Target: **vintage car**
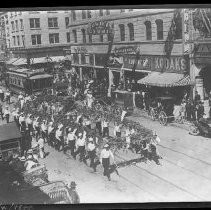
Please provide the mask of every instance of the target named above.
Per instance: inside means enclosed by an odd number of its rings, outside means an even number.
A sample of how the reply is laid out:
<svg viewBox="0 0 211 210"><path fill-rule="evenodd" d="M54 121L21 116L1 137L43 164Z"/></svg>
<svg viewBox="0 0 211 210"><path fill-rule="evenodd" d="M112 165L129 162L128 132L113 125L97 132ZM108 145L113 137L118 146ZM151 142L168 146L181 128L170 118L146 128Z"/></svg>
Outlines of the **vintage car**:
<svg viewBox="0 0 211 210"><path fill-rule="evenodd" d="M8 160L14 153L19 154L21 153L21 149L22 137L21 133L18 128L15 122L11 122L11 123L1 125L0 128L0 160Z"/></svg>

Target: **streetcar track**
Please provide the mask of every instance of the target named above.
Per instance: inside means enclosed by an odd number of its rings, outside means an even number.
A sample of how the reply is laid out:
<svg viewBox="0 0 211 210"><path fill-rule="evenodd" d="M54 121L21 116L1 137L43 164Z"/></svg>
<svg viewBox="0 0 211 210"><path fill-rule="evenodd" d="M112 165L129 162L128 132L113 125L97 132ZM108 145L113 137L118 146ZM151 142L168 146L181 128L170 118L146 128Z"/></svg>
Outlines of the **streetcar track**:
<svg viewBox="0 0 211 210"><path fill-rule="evenodd" d="M133 166L138 168L138 169L146 171L147 173L158 178L159 179L163 180L163 181L168 183L176 188L180 189L180 190L189 194L192 196L202 200L206 200L205 199L188 191L185 189L184 189L181 187L163 178L158 175L155 174L149 171L148 170L136 165ZM117 157L125 161L126 161L128 160L124 158L119 156L120 155L116 155Z"/></svg>

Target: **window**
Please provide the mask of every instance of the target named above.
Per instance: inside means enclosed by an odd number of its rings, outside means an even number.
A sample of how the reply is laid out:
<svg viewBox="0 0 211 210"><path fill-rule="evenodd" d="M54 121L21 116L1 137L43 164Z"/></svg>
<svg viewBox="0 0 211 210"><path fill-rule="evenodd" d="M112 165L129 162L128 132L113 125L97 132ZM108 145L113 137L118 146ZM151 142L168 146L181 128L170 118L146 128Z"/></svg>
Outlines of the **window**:
<svg viewBox="0 0 211 210"><path fill-rule="evenodd" d="M74 42L77 43L77 31L75 30L71 31L73 32Z"/></svg>
<svg viewBox="0 0 211 210"><path fill-rule="evenodd" d="M18 34L17 39L17 45L20 46L20 38Z"/></svg>
<svg viewBox="0 0 211 210"><path fill-rule="evenodd" d="M86 19L86 11L84 10L82 10L82 19Z"/></svg>
<svg viewBox="0 0 211 210"><path fill-rule="evenodd" d="M15 31L15 28L14 21L11 22L12 27L12 31Z"/></svg>
<svg viewBox="0 0 211 210"><path fill-rule="evenodd" d="M18 20L15 20L16 30L16 32L19 31L18 22Z"/></svg>
<svg viewBox="0 0 211 210"><path fill-rule="evenodd" d="M86 34L85 29L81 29L82 35L82 37L83 41L82 39L83 43L86 43Z"/></svg>
<svg viewBox="0 0 211 210"><path fill-rule="evenodd" d="M92 43L92 34L89 34L89 43Z"/></svg>
<svg viewBox="0 0 211 210"><path fill-rule="evenodd" d="M157 28L157 40L163 40L163 21L160 19L159 19L155 21Z"/></svg>
<svg viewBox="0 0 211 210"><path fill-rule="evenodd" d="M50 44L57 43L59 43L59 33L51 33L53 34L49 34L49 40Z"/></svg>
<svg viewBox="0 0 211 210"><path fill-rule="evenodd" d="M86 59L85 54L81 54L81 64L86 64Z"/></svg>
<svg viewBox="0 0 211 210"><path fill-rule="evenodd" d="M146 21L145 23L146 31L146 40L152 40L152 36L151 23L150 21Z"/></svg>
<svg viewBox="0 0 211 210"><path fill-rule="evenodd" d="M103 10L99 10L99 16L103 16Z"/></svg>
<svg viewBox="0 0 211 210"><path fill-rule="evenodd" d="M65 17L65 24L67 28L69 24L69 17Z"/></svg>
<svg viewBox="0 0 211 210"><path fill-rule="evenodd" d="M22 43L24 47L25 45L25 37L26 36L22 35Z"/></svg>
<svg viewBox="0 0 211 210"><path fill-rule="evenodd" d="M120 11L121 13L125 12L125 9L121 9Z"/></svg>
<svg viewBox="0 0 211 210"><path fill-rule="evenodd" d="M87 13L87 18L91 18L91 10L88 10Z"/></svg>
<svg viewBox="0 0 211 210"><path fill-rule="evenodd" d="M98 37L100 37L100 42L103 42L103 34L102 34Z"/></svg>
<svg viewBox="0 0 211 210"><path fill-rule="evenodd" d="M37 34L35 35L31 35L31 37L32 45L36 45L41 44L41 34ZM22 36L22 38L23 38L23 37Z"/></svg>
<svg viewBox="0 0 211 210"><path fill-rule="evenodd" d="M16 46L16 40L14 35L13 38L13 45Z"/></svg>
<svg viewBox="0 0 211 210"><path fill-rule="evenodd" d="M120 31L120 39L121 41L125 41L125 26L122 24L119 25Z"/></svg>
<svg viewBox="0 0 211 210"><path fill-rule="evenodd" d="M110 10L106 10L106 15L110 15Z"/></svg>
<svg viewBox="0 0 211 210"><path fill-rule="evenodd" d="M68 32L66 33L67 39L68 44L70 41L70 32Z"/></svg>
<svg viewBox="0 0 211 210"><path fill-rule="evenodd" d="M76 14L75 10L72 10L72 17L73 21L76 21Z"/></svg>
<svg viewBox="0 0 211 210"><path fill-rule="evenodd" d="M24 27L23 26L23 19L20 19L20 28L22 31Z"/></svg>
<svg viewBox="0 0 211 210"><path fill-rule="evenodd" d="M130 23L128 24L129 34L129 40L132 41L134 40L134 27L132 23Z"/></svg>
<svg viewBox="0 0 211 210"><path fill-rule="evenodd" d="M58 22L57 18L48 18L48 27L51 28L57 28L58 26Z"/></svg>
<svg viewBox="0 0 211 210"><path fill-rule="evenodd" d="M175 39L182 39L182 20L181 13L178 13L178 15L175 22L177 22L174 24L176 24Z"/></svg>
<svg viewBox="0 0 211 210"><path fill-rule="evenodd" d="M31 29L36 28L40 28L40 19L38 18L30 18L30 28L33 28Z"/></svg>

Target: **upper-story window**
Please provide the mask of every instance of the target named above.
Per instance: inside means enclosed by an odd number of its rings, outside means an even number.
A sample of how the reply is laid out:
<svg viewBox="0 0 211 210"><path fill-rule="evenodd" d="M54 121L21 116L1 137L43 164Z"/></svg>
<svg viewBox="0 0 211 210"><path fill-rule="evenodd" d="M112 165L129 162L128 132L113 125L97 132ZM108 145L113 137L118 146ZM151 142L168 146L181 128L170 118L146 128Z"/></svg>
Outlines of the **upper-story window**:
<svg viewBox="0 0 211 210"><path fill-rule="evenodd" d="M125 26L122 24L119 25L120 33L120 39L121 41L125 41Z"/></svg>
<svg viewBox="0 0 211 210"><path fill-rule="evenodd" d="M65 17L65 24L67 28L69 24L69 17Z"/></svg>
<svg viewBox="0 0 211 210"><path fill-rule="evenodd" d="M104 34L99 35L100 41L101 42L105 41L102 39L104 38L103 35Z"/></svg>
<svg viewBox="0 0 211 210"><path fill-rule="evenodd" d="M89 34L89 43L92 43L92 34Z"/></svg>
<svg viewBox="0 0 211 210"><path fill-rule="evenodd" d="M22 43L24 47L25 45L25 35L22 35Z"/></svg>
<svg viewBox="0 0 211 210"><path fill-rule="evenodd" d="M13 36L13 45L16 46L16 38L17 37Z"/></svg>
<svg viewBox="0 0 211 210"><path fill-rule="evenodd" d="M20 28L22 31L24 27L23 26L23 19L20 19Z"/></svg>
<svg viewBox="0 0 211 210"><path fill-rule="evenodd" d="M67 43L71 42L70 41L70 32L67 32L66 35L67 39Z"/></svg>
<svg viewBox="0 0 211 210"><path fill-rule="evenodd" d="M14 21L11 21L12 31L15 31L15 28Z"/></svg>
<svg viewBox="0 0 211 210"><path fill-rule="evenodd" d="M41 34L33 34L35 35L31 35L31 39L32 45L36 45L41 44Z"/></svg>
<svg viewBox="0 0 211 210"><path fill-rule="evenodd" d="M28 19L30 20L30 28L33 28L31 29L36 28L40 28L40 18L32 18Z"/></svg>
<svg viewBox="0 0 211 210"><path fill-rule="evenodd" d="M129 39L130 41L134 41L134 25L131 23L128 24L129 34Z"/></svg>
<svg viewBox="0 0 211 210"><path fill-rule="evenodd" d="M83 43L86 43L86 33L85 29L81 29L82 35L82 39Z"/></svg>
<svg viewBox="0 0 211 210"><path fill-rule="evenodd" d="M151 23L150 21L145 21L146 33L146 40L152 40L152 36Z"/></svg>
<svg viewBox="0 0 211 210"><path fill-rule="evenodd" d="M103 16L103 10L99 10L99 16Z"/></svg>
<svg viewBox="0 0 211 210"><path fill-rule="evenodd" d="M72 30L74 39L74 42L77 43L77 31L76 30Z"/></svg>
<svg viewBox="0 0 211 210"><path fill-rule="evenodd" d="M182 18L181 13L178 13L178 15L176 19L176 32L175 39L182 39Z"/></svg>
<svg viewBox="0 0 211 210"><path fill-rule="evenodd" d="M51 28L57 28L58 26L58 18L54 17L55 18L48 18L48 27Z"/></svg>
<svg viewBox="0 0 211 210"><path fill-rule="evenodd" d="M59 43L59 33L51 33L53 34L49 34L49 42L50 44Z"/></svg>
<svg viewBox="0 0 211 210"><path fill-rule="evenodd" d="M16 32L19 31L18 22L18 20L15 20L16 30Z"/></svg>
<svg viewBox="0 0 211 210"><path fill-rule="evenodd" d="M87 10L87 18L91 18L91 10Z"/></svg>
<svg viewBox="0 0 211 210"><path fill-rule="evenodd" d="M163 20L159 19L158 18L155 22L157 27L157 40L163 40Z"/></svg>
<svg viewBox="0 0 211 210"><path fill-rule="evenodd" d="M106 11L106 15L110 15L110 10L107 9Z"/></svg>
<svg viewBox="0 0 211 210"><path fill-rule="evenodd" d="M121 13L125 12L125 9L121 9L120 11Z"/></svg>
<svg viewBox="0 0 211 210"><path fill-rule="evenodd" d="M82 10L82 19L86 19L86 10Z"/></svg>
<svg viewBox="0 0 211 210"><path fill-rule="evenodd" d="M75 10L72 10L72 20L75 21L76 21L76 14Z"/></svg>
<svg viewBox="0 0 211 210"><path fill-rule="evenodd" d="M17 45L20 46L20 38L18 34L17 37Z"/></svg>

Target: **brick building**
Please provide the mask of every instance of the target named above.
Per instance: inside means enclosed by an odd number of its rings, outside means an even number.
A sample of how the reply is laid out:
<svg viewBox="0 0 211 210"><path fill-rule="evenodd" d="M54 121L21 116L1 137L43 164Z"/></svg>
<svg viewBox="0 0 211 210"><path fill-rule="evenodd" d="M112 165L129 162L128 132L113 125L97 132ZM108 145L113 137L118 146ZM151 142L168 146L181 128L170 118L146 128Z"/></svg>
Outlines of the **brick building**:
<svg viewBox="0 0 211 210"><path fill-rule="evenodd" d="M71 21L69 26L70 38L70 46L72 58L72 64L79 73L82 79L84 75L92 73L99 78L103 76L108 77L110 88L113 83L118 84L122 73L126 77L130 78L132 74L137 81L153 73L162 72L167 80L177 82L175 79L182 80L185 75L189 70L189 59L184 57L183 20L182 12L180 18L180 33L178 33L176 38L173 42L173 47L170 58L166 58L164 48L168 33L171 26L175 11L174 9L126 9L124 10L79 10L71 12ZM123 65L120 67L113 65L106 69L104 68L106 56L108 49L108 34L101 34L93 35L89 34L89 29L91 24L95 23L95 25L104 23L113 25L114 36L114 40L112 48L113 53L118 54L118 58ZM135 73L135 77L132 71L136 56L137 49L139 49L140 55ZM161 87L168 87L164 83Z"/></svg>

